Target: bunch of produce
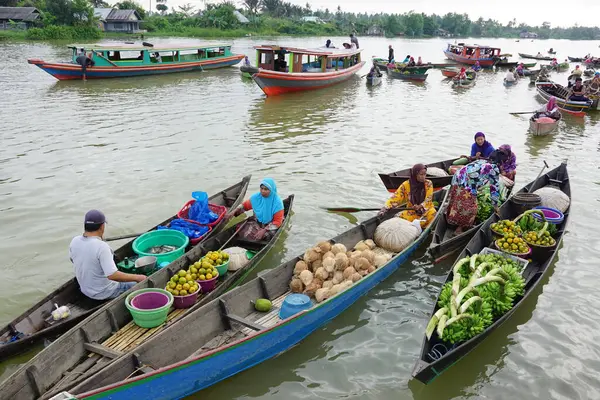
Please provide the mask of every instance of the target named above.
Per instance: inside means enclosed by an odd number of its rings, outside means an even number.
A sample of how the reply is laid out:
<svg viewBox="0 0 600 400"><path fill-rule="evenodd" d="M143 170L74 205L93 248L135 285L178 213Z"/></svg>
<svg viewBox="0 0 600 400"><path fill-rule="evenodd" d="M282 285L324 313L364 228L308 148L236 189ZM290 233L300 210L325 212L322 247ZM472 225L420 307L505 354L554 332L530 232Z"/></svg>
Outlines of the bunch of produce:
<svg viewBox="0 0 600 400"><path fill-rule="evenodd" d="M290 284L290 288L293 293L303 293L313 298L319 303L345 290L368 274L387 263L391 257L388 253L379 251L373 240L368 239L357 243L352 251L348 251L345 245L339 243L332 245L329 241L324 241L307 250L301 260L296 263ZM376 253L386 253L385 255Z"/></svg>
<svg viewBox="0 0 600 400"><path fill-rule="evenodd" d="M489 185L486 185L483 189L478 192L477 197L477 202L478 210L476 219L477 223L483 222L489 218L492 214L494 212Z"/></svg>
<svg viewBox="0 0 600 400"><path fill-rule="evenodd" d="M471 339L486 329L495 320L499 318L512 308L517 297L523 295L525 283L521 275L522 266L509 258L495 254L468 256L458 261L453 269L453 280L445 284L441 291L438 303L439 308L428 323L426 330L426 336L429 341L435 330L440 339L451 344L458 343Z"/></svg>
<svg viewBox="0 0 600 400"><path fill-rule="evenodd" d="M167 284L165 289L175 296L184 296L195 293L199 290L199 286L197 282L196 282L198 270L193 266L186 270L181 270L173 276Z"/></svg>
<svg viewBox="0 0 600 400"><path fill-rule="evenodd" d="M511 254L526 254L530 252L530 248L526 242L521 238L511 233L499 239L495 242L498 249Z"/></svg>
<svg viewBox="0 0 600 400"><path fill-rule="evenodd" d="M530 213L523 216L518 222L518 224L521 228L523 232L526 232L525 236L527 236L527 233L536 232L540 232L546 225L546 229L550 236L554 236L557 232L557 227L553 224L546 224L538 220L531 215L534 213Z"/></svg>
<svg viewBox="0 0 600 400"><path fill-rule="evenodd" d="M212 279L218 276L218 272L215 267L217 265L221 265L224 262L222 258L213 259L214 255L209 256L209 254L217 252L209 252L197 262L191 265L189 270L192 272L192 276L196 276L195 280L203 281ZM216 261L222 262L220 264Z"/></svg>
<svg viewBox="0 0 600 400"><path fill-rule="evenodd" d="M491 230L498 235L505 236L509 234L512 234L516 236L520 236L523 232L520 226L516 224L516 222L512 220L502 220L498 222L491 224Z"/></svg>

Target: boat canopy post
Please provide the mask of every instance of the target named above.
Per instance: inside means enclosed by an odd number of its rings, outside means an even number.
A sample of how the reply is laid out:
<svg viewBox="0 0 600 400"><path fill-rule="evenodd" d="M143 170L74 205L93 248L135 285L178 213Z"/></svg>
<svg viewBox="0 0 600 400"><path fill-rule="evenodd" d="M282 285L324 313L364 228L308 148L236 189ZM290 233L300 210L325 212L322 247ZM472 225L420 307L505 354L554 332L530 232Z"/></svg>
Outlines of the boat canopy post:
<svg viewBox="0 0 600 400"><path fill-rule="evenodd" d="M322 72L326 72L327 67L327 63L328 59L326 56L321 56L320 60L321 62L321 68Z"/></svg>
<svg viewBox="0 0 600 400"><path fill-rule="evenodd" d="M289 58L288 63L288 72L292 73L293 71L294 73L294 58L298 56L296 54L291 52L288 57Z"/></svg>

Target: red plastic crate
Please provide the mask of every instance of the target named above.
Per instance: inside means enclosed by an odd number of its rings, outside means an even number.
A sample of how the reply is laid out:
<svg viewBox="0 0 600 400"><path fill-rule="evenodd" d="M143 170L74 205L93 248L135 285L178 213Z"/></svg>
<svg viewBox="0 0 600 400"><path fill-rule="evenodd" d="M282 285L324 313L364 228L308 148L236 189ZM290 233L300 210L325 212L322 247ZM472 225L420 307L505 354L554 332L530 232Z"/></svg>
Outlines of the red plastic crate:
<svg viewBox="0 0 600 400"><path fill-rule="evenodd" d="M211 211L218 215L218 218L213 222L208 224L209 227L214 227L221 222L225 215L227 211L227 207L213 204L209 203L208 206ZM188 201L177 214L178 218L184 219L193 223L200 224L196 221L190 220L189 221L188 216L189 209L197 201L193 199Z"/></svg>

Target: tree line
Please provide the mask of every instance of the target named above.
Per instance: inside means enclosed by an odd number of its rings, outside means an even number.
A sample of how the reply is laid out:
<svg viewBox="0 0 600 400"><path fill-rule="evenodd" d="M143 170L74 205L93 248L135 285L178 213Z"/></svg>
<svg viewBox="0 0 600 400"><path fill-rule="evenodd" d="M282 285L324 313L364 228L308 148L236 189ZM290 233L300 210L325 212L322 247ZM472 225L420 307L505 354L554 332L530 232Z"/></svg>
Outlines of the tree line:
<svg viewBox="0 0 600 400"><path fill-rule="evenodd" d="M444 15L417 13L413 11L399 14L379 13L374 14L345 12L339 5L336 10L323 9L313 10L310 3L301 6L282 0L241 0L240 4L229 0L217 3L207 3L201 11L191 4L169 8L169 0L156 0L156 9L149 13L138 3L133 0L124 0L115 5L122 9L136 9L144 21L141 28L153 32L185 33L197 28L209 28L218 30L276 34L322 35L346 35L351 32L361 35L382 34L389 36L428 37L442 35L461 37L518 37L521 32L534 32L539 38L578 39L600 39L600 29L596 27L553 27L546 22L540 26L532 26L514 19L505 24L491 18L471 20L467 13L448 13ZM93 7L111 7L103 0L0 0L0 6L34 6L42 12L41 27L52 25L95 27L96 23L93 13ZM239 11L249 19L249 24L241 23L235 15L234 11ZM306 16L318 17L318 21L303 21Z"/></svg>

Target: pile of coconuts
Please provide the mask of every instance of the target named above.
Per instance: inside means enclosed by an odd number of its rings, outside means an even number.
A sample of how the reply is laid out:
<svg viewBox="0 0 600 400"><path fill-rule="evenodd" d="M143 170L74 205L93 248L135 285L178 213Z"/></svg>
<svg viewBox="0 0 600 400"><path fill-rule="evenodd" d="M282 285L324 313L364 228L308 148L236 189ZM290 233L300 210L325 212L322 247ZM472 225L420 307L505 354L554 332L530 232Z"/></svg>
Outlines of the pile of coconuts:
<svg viewBox="0 0 600 400"><path fill-rule="evenodd" d="M392 258L391 254L376 254L377 247L373 240L368 239L357 243L352 251L348 251L345 245L338 243L333 245L327 241L320 242L314 247L307 250L301 260L296 263L292 279L290 283L290 290L294 293L302 293L314 299L319 303L345 290L368 274L387 263Z"/></svg>

